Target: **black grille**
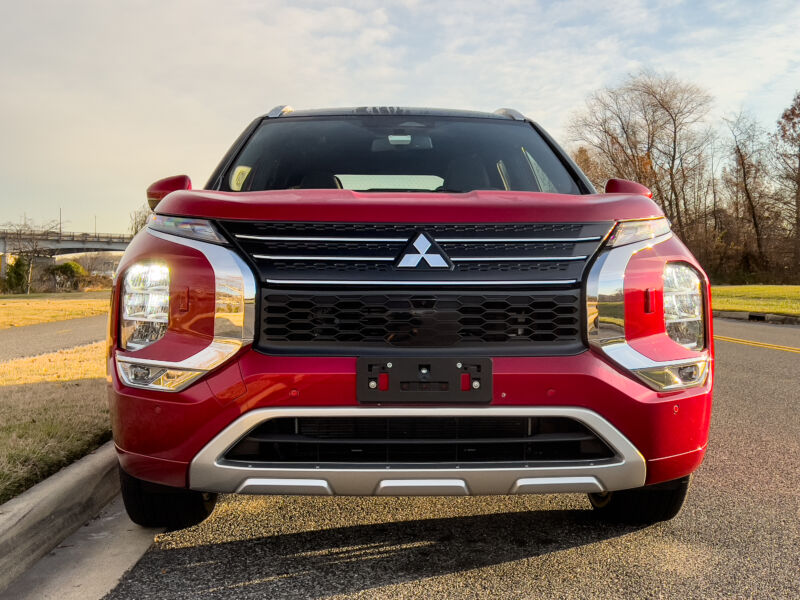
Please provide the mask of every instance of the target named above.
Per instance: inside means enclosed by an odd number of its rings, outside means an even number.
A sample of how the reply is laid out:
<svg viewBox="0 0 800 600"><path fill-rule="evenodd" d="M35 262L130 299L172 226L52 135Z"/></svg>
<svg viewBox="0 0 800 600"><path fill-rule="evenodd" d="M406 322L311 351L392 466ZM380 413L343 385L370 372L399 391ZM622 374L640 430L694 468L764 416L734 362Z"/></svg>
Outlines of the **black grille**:
<svg viewBox="0 0 800 600"><path fill-rule="evenodd" d="M267 421L252 431L227 452L225 459L230 461L300 466L325 465L367 466L440 465L516 463L526 464L556 461L595 461L614 457L613 451L590 430L577 421L561 417L436 417L416 416L407 418L389 417L324 417L277 418Z"/></svg>
<svg viewBox="0 0 800 600"><path fill-rule="evenodd" d="M258 344L269 351L329 347L331 352L345 354L362 354L366 351L421 348L446 351L472 349L482 353L513 354L515 349L528 354L558 354L575 353L582 348L580 323L581 315L579 290L551 293L510 293L461 294L441 291L434 294L366 293L360 292L312 293L295 291L283 292L265 290L262 294L262 331Z"/></svg>
<svg viewBox="0 0 800 600"><path fill-rule="evenodd" d="M466 285L483 281L526 281L533 278L546 284L573 285L582 280L585 266L611 227L611 223L409 224L260 222L226 221L219 224L257 267L262 281L273 285L301 281L314 285L316 280L352 282L360 280L385 281L389 285L412 281L439 282L443 279ZM433 239L452 264L451 269L395 268L412 239L421 233Z"/></svg>
<svg viewBox="0 0 800 600"><path fill-rule="evenodd" d="M433 355L456 350L459 355L570 355L582 351L583 308L581 290L586 268L613 223L528 223L426 224L223 221L220 226L257 269L262 282L261 319L256 347L268 353L360 356L380 354L412 354L415 347ZM422 239L436 255L446 258L446 269L421 260L414 244ZM399 263L410 255L419 257L411 267L401 268Z"/></svg>
<svg viewBox="0 0 800 600"><path fill-rule="evenodd" d="M299 261L273 261L273 269L282 274L300 271L312 271L318 273L386 273L392 271L392 264L379 263L339 262L328 261L324 262L314 261Z"/></svg>

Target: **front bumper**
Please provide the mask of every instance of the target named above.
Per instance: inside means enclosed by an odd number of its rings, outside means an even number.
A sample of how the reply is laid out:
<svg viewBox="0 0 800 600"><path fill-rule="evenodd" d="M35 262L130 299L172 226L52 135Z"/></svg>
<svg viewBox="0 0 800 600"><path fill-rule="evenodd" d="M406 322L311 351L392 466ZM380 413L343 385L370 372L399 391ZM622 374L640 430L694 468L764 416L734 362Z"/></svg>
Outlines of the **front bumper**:
<svg viewBox="0 0 800 600"><path fill-rule="evenodd" d="M206 491L271 494L350 495L464 495L569 492L600 492L644 486L646 470L644 458L622 434L595 412L579 408L524 407L436 408L437 417L566 417L578 421L600 436L615 453L614 458L590 461L554 461L529 465L449 468L442 467L410 468L385 467L377 468L269 468L256 464L244 466L224 459L225 452L251 430L267 420L278 417L422 417L430 413L429 408L277 408L253 410L239 418L204 447L191 463L189 477L191 487Z"/></svg>
<svg viewBox="0 0 800 600"><path fill-rule="evenodd" d="M403 407L364 407L356 402L356 358L274 357L246 349L230 364L178 394L124 387L112 367L109 391L114 436L123 469L137 477L166 485L221 492L297 494L414 495L491 494L551 492L597 492L636 487L682 477L698 467L706 450L711 407L711 376L703 387L669 393L657 393L613 366L593 350L573 356L540 358L508 357L493 359L493 393L490 405L478 407L409 406ZM274 416L368 415L373 412L382 415L468 415L563 416L580 421L612 447L617 459L589 464L557 463L485 468L399 468L353 469L245 467L226 463L222 457L226 450L256 425Z"/></svg>

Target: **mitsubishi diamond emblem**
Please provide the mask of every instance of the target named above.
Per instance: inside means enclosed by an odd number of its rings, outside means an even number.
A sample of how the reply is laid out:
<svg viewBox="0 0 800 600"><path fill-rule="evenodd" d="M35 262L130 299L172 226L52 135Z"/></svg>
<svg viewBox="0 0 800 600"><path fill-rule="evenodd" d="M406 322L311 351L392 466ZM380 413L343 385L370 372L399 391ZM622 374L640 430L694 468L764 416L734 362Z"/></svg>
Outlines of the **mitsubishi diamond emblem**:
<svg viewBox="0 0 800 600"><path fill-rule="evenodd" d="M440 268L449 269L450 265L443 252L427 234L423 233L418 233L412 240L406 248L397 264L397 268Z"/></svg>

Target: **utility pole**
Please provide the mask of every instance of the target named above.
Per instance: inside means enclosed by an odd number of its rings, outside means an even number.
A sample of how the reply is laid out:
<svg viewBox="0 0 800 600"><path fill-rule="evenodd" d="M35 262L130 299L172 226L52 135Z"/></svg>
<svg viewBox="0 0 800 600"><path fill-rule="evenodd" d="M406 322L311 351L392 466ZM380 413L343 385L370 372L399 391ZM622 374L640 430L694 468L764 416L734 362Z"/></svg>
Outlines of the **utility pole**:
<svg viewBox="0 0 800 600"><path fill-rule="evenodd" d="M61 241L62 235L62 210L60 206L59 208L59 242Z"/></svg>

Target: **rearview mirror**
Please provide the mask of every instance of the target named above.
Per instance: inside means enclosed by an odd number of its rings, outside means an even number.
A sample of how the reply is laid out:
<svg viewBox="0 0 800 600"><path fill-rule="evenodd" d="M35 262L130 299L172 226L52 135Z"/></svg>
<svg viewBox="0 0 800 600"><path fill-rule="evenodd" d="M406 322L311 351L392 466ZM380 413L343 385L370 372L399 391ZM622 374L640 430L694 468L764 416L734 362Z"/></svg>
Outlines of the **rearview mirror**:
<svg viewBox="0 0 800 600"><path fill-rule="evenodd" d="M605 189L605 193L612 194L622 193L629 194L643 195L649 198L652 198L652 193L650 189L638 183L629 180L621 179L610 179L606 182Z"/></svg>
<svg viewBox="0 0 800 600"><path fill-rule="evenodd" d="M151 210L154 210L159 203L165 196L174 191L185 190L191 190L191 179L186 175L178 175L161 179L150 185L146 190L147 200Z"/></svg>
<svg viewBox="0 0 800 600"><path fill-rule="evenodd" d="M430 136L418 134L391 134L384 137L375 138L372 143L371 148L371 152L382 152L396 150L429 150L433 148L432 140Z"/></svg>

